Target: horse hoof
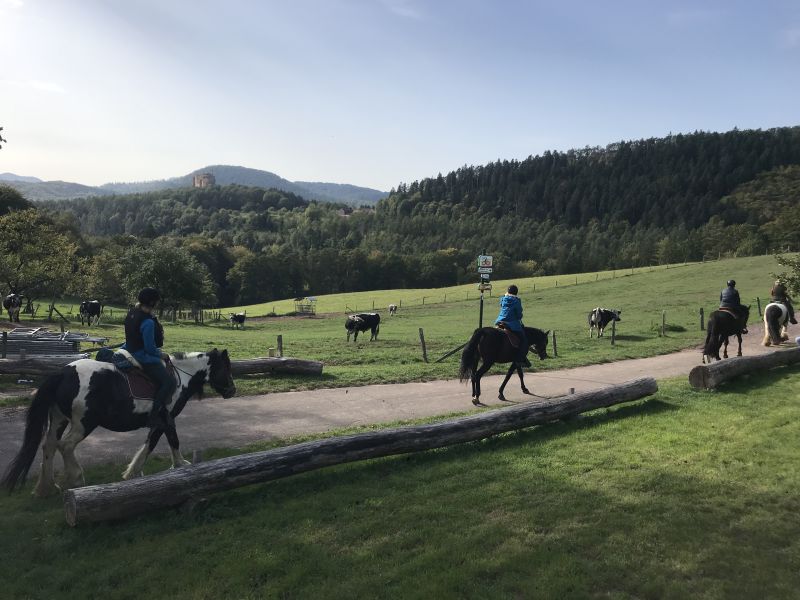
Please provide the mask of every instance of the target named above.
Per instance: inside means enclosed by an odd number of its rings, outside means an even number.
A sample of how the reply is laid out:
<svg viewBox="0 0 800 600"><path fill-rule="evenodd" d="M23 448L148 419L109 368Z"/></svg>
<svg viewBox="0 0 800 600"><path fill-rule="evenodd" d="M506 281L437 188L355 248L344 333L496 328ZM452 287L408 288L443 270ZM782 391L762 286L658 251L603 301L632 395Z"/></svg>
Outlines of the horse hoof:
<svg viewBox="0 0 800 600"><path fill-rule="evenodd" d="M473 405L474 405L478 406L480 403L480 401L478 397L473 397L472 400Z"/></svg>
<svg viewBox="0 0 800 600"><path fill-rule="evenodd" d="M32 492L32 495L39 498L46 498L57 494L62 490L55 484L50 485L37 485Z"/></svg>
<svg viewBox="0 0 800 600"><path fill-rule="evenodd" d="M504 395L498 395L498 399L501 401L507 401L507 400Z"/></svg>

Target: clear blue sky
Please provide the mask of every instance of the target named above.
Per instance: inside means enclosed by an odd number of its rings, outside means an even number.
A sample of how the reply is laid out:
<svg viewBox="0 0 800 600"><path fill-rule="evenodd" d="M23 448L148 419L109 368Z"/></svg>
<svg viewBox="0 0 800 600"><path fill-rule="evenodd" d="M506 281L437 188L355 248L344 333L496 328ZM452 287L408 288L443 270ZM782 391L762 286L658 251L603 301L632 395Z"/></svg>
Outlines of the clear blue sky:
<svg viewBox="0 0 800 600"><path fill-rule="evenodd" d="M273 171L288 179L344 182L384 189L466 165L545 152L697 130L764 128L800 124L800 1L650 2L646 1L362 0L229 1L179 0L0 0L0 124L9 143L0 150L0 171L92 184L165 178L184 174L208 164L234 164Z"/></svg>

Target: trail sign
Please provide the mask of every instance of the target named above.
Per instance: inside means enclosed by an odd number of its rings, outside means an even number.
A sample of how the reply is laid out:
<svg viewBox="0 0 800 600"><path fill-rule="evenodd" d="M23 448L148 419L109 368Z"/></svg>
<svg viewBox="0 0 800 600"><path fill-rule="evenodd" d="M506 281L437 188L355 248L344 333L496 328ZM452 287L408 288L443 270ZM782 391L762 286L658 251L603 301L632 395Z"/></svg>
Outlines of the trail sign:
<svg viewBox="0 0 800 600"><path fill-rule="evenodd" d="M478 267L478 273L483 274L487 274L492 273L493 270L492 267Z"/></svg>
<svg viewBox="0 0 800 600"><path fill-rule="evenodd" d="M489 255L479 255L478 260L478 268L491 268L493 265L493 257ZM479 270L479 272L485 272Z"/></svg>

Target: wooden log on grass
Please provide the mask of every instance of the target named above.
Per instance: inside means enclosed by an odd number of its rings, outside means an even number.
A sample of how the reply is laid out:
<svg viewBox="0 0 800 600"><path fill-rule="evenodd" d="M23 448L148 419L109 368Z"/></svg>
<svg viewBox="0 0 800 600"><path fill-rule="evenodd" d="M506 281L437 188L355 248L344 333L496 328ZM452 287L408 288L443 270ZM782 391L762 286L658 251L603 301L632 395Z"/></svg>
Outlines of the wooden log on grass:
<svg viewBox="0 0 800 600"><path fill-rule="evenodd" d="M713 389L722 383L740 375L787 365L800 363L800 347L787 350L779 350L764 355L729 358L709 364L696 366L690 371L689 382L694 389Z"/></svg>
<svg viewBox="0 0 800 600"><path fill-rule="evenodd" d="M208 494L252 484L265 482L333 465L386 456L433 449L483 439L490 436L566 418L588 411L639 399L657 392L657 382L652 378L642 378L606 388L539 401L535 401L431 424L401 427L312 441L285 447L209 461L132 480L67 490L64 494L66 520L70 525L126 518L153 510L177 506L194 501Z"/></svg>
<svg viewBox="0 0 800 600"><path fill-rule="evenodd" d="M0 359L0 374L6 374L17 375L21 374L41 376L53 374L59 372L61 368L73 361L83 358L87 358L89 354L66 354L62 355L26 355L25 357L13 358L4 358Z"/></svg>
<svg viewBox="0 0 800 600"><path fill-rule="evenodd" d="M324 363L317 361L286 357L260 357L251 359L231 360L231 367L233 376L246 374L267 373L274 372L307 375L321 375Z"/></svg>

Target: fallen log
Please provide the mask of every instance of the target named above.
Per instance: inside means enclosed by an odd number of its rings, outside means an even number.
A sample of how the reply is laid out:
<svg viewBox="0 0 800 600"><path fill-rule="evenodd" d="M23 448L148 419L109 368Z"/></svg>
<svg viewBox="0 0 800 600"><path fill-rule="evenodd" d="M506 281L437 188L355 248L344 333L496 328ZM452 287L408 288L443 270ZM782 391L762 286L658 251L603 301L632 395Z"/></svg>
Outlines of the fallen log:
<svg viewBox="0 0 800 600"><path fill-rule="evenodd" d="M233 360L230 362L233 376L247 374L277 372L282 373L292 373L308 375L321 375L324 363L317 361L285 357L258 357L260 358Z"/></svg>
<svg viewBox="0 0 800 600"><path fill-rule="evenodd" d="M0 374L27 375L41 376L56 373L64 366L73 361L83 358L88 358L88 354L65 354L48 356L42 355L29 356L26 358L10 358L0 359Z"/></svg>
<svg viewBox="0 0 800 600"><path fill-rule="evenodd" d="M690 371L689 378L690 385L696 389L712 389L724 382L743 374L764 370L786 365L800 363L800 347L786 350L779 350L763 355L731 358L705 365L696 366Z"/></svg>
<svg viewBox="0 0 800 600"><path fill-rule="evenodd" d="M658 391L654 378L642 378L606 388L539 401L535 401L432 424L403 427L312 441L286 447L209 461L133 480L66 490L64 494L66 519L69 525L126 518L152 510L176 506L212 493L256 483L260 483L328 466L366 459L426 450L483 439L490 436L557 420L595 409L640 399Z"/></svg>

